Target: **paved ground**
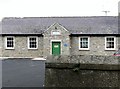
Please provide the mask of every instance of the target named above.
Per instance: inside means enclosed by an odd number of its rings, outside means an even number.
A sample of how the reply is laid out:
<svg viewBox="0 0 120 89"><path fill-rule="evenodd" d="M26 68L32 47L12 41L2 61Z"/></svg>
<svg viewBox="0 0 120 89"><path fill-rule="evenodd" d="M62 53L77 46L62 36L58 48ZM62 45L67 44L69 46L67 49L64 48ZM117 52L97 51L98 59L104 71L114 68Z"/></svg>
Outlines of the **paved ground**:
<svg viewBox="0 0 120 89"><path fill-rule="evenodd" d="M45 73L45 61L43 60L40 61L40 60L23 59L4 59L6 60L2 60L2 87L43 87L44 83Z"/></svg>

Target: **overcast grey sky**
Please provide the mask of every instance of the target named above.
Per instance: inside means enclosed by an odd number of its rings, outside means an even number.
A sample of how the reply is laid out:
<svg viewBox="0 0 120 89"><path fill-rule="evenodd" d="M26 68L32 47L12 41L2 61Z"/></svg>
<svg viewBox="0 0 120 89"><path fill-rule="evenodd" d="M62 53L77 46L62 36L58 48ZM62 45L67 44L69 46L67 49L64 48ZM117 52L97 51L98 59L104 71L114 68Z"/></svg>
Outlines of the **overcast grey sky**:
<svg viewBox="0 0 120 89"><path fill-rule="evenodd" d="M108 14L108 16L117 16L118 14L118 1L120 1L120 0L0 0L0 11L1 11L0 15L0 19L4 17L39 17L56 16L105 16L105 13L101 11L111 11Z"/></svg>

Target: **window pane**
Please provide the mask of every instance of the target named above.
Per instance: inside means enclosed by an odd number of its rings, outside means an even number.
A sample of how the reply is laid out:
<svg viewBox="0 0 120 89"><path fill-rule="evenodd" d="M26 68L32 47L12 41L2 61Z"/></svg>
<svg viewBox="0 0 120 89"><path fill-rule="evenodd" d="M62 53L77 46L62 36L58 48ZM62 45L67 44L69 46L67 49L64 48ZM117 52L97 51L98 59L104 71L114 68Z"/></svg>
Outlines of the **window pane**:
<svg viewBox="0 0 120 89"><path fill-rule="evenodd" d="M11 40L10 41L14 39L12 37L8 37L10 38L7 38L7 40Z"/></svg>
<svg viewBox="0 0 120 89"><path fill-rule="evenodd" d="M14 38L12 37L7 37L7 47L8 47L11 48L9 47L13 48L14 46Z"/></svg>
<svg viewBox="0 0 120 89"><path fill-rule="evenodd" d="M80 48L88 48L88 38L80 38Z"/></svg>
<svg viewBox="0 0 120 89"><path fill-rule="evenodd" d="M29 48L37 48L37 40L34 36L33 38L29 38Z"/></svg>
<svg viewBox="0 0 120 89"><path fill-rule="evenodd" d="M106 38L106 48L114 48L114 38Z"/></svg>

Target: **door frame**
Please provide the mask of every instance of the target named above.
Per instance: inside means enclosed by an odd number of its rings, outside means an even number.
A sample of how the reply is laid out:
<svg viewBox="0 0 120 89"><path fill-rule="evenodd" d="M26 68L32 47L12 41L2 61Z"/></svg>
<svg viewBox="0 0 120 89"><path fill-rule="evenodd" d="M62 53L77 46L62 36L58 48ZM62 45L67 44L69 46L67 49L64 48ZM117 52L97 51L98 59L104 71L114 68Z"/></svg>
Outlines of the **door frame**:
<svg viewBox="0 0 120 89"><path fill-rule="evenodd" d="M62 53L62 41L60 40L51 40L50 45L50 55L52 55L52 43L55 42L60 42L60 47L61 45L60 50L60 56Z"/></svg>

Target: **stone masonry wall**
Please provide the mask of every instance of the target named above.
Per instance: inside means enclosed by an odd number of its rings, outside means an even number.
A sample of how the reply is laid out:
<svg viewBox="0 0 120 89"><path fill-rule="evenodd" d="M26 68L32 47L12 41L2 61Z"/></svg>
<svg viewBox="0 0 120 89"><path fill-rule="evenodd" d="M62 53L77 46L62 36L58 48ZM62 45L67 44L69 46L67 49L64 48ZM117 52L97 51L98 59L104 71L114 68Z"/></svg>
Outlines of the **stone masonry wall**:
<svg viewBox="0 0 120 89"><path fill-rule="evenodd" d="M61 55L70 55L70 49L69 51L70 44L70 40L69 33L64 27L63 28L60 24L56 23L52 25L51 25L48 30L44 32L44 56L47 56L52 55L52 40L53 42L56 41L60 41L61 43ZM60 31L60 35L52 35L52 31ZM66 47L65 45L66 43Z"/></svg>
<svg viewBox="0 0 120 89"><path fill-rule="evenodd" d="M74 68L62 68L54 67L56 68L51 67L47 67L46 65L45 77L46 75L45 80L45 87L62 87L66 88L70 87L70 88L74 89L78 88L76 89L107 89L105 88L112 89L119 89L120 87L120 82L119 77L120 79L120 75L119 71L111 71L103 70L105 71L99 70L86 70L80 69L77 71L74 70ZM61 66L63 66L62 64Z"/></svg>
<svg viewBox="0 0 120 89"><path fill-rule="evenodd" d="M67 56L63 55L65 56L48 56L46 59L46 63L73 63L88 64L111 64L116 65L120 64L120 57L114 56L104 56L90 55L86 56L88 55L75 55Z"/></svg>
<svg viewBox="0 0 120 89"><path fill-rule="evenodd" d="M105 50L105 38L103 37L96 37L94 36L90 37L90 50L79 50L79 37L70 37L68 32L67 34L66 32L63 28L62 31L63 29L62 34L63 35L57 36L53 36L49 34L52 31L45 32L45 33L44 37L38 37L38 49L32 50L28 49L27 44L28 46L27 39L28 36L15 36L15 49L11 50L5 49L5 36L1 37L0 38L0 56L7 57L36 57L47 56L52 55L51 52L51 47L52 45L51 40L61 40L61 47L62 53L61 55L90 55L107 56L112 56L117 49L118 51L119 43L118 39L120 39L120 37L116 37L116 50L111 50L109 51ZM64 46L64 44L67 44L67 46ZM52 27L51 29L53 29Z"/></svg>
<svg viewBox="0 0 120 89"><path fill-rule="evenodd" d="M120 57L108 56L96 56L88 55L90 56L82 55L73 55L69 56L51 56L47 57L46 63L45 78L45 87L61 87L68 88L66 87L82 89L84 88L85 89L91 88L93 89L95 88L100 89L104 89L108 88L113 89L119 89L120 87L120 79Z"/></svg>
<svg viewBox="0 0 120 89"><path fill-rule="evenodd" d="M2 40L2 56L5 57L39 57L43 56L43 37L38 37L38 49L28 49L28 39L27 41L28 37L27 39L28 36L15 36L15 49L5 49L5 38L3 35Z"/></svg>
<svg viewBox="0 0 120 89"><path fill-rule="evenodd" d="M2 46L3 40L2 42L2 37L0 35L0 58L2 55Z"/></svg>
<svg viewBox="0 0 120 89"><path fill-rule="evenodd" d="M91 36L90 39L90 50L79 50L79 37L71 37L71 51L70 49L71 55L100 55L109 56L113 55L113 54L117 49L118 51L118 37L116 37L116 50L108 50L110 51L106 50L105 49L105 37L104 36L98 37L100 36ZM120 37L119 38L120 40Z"/></svg>

